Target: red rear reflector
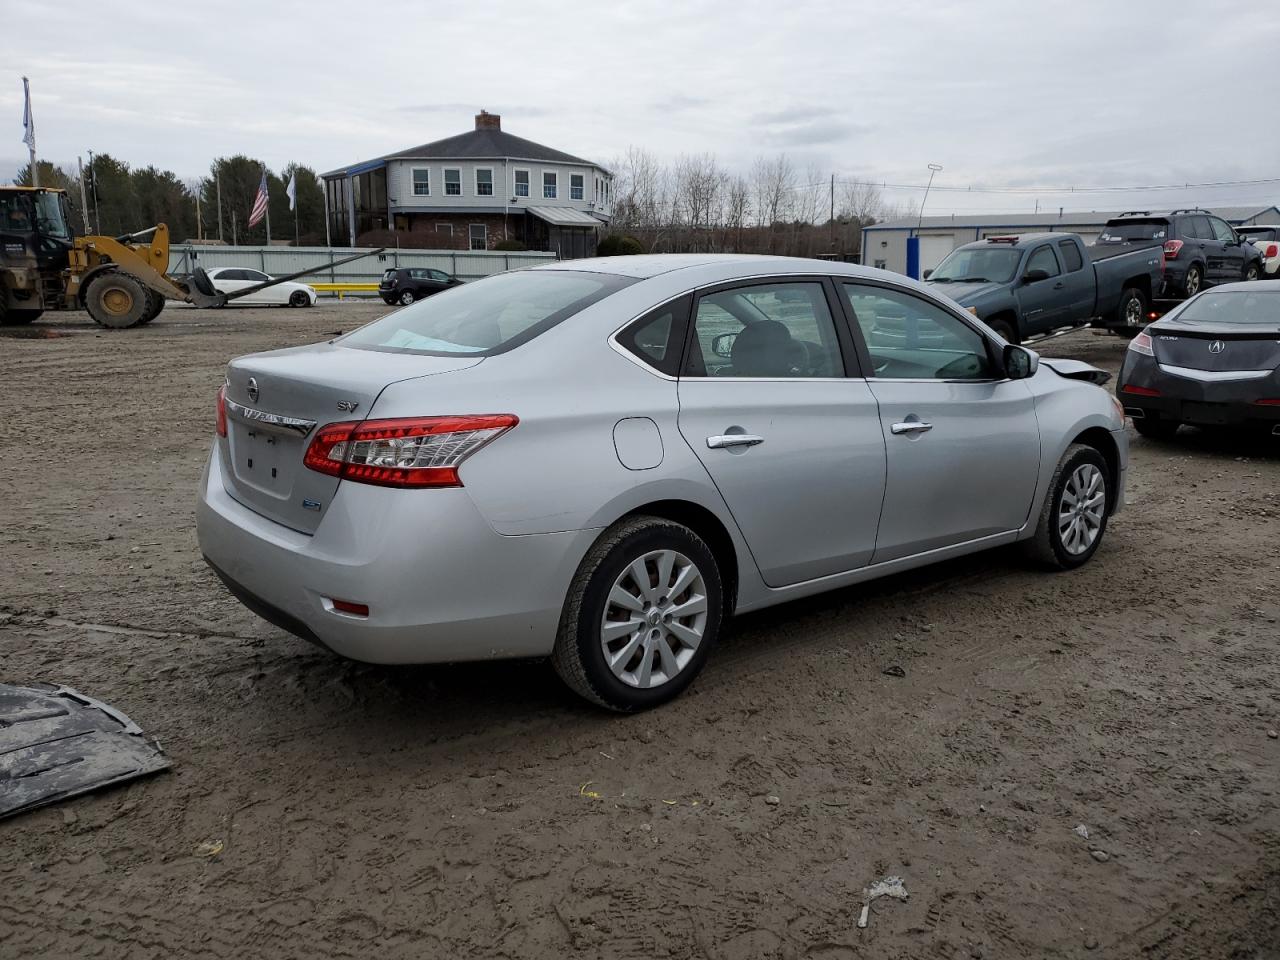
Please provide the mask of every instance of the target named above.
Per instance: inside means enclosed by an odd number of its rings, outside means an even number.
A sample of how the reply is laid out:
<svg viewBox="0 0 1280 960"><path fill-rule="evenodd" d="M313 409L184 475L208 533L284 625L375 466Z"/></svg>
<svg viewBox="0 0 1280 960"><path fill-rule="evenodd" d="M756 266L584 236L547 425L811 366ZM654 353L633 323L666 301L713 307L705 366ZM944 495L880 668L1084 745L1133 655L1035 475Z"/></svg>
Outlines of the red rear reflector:
<svg viewBox="0 0 1280 960"><path fill-rule="evenodd" d="M304 455L304 465L310 469L343 479L383 486L420 488L462 486L457 469L466 458L519 422L516 416L508 414L385 419L334 423L319 430Z"/></svg>
<svg viewBox="0 0 1280 960"><path fill-rule="evenodd" d="M1254 401L1258 405L1275 406L1280 406L1280 398L1265 398Z"/></svg>
<svg viewBox="0 0 1280 960"><path fill-rule="evenodd" d="M369 614L369 605L334 599L331 602L334 610L343 613L358 616L367 617Z"/></svg>
<svg viewBox="0 0 1280 960"><path fill-rule="evenodd" d="M1158 397L1162 395L1158 389L1150 388L1129 384L1122 387L1122 392L1139 396L1154 397Z"/></svg>
<svg viewBox="0 0 1280 960"><path fill-rule="evenodd" d="M1164 245L1164 254L1167 259L1176 259L1183 245L1183 240L1167 240Z"/></svg>
<svg viewBox="0 0 1280 960"><path fill-rule="evenodd" d="M216 407L216 431L218 436L223 437L227 436L226 402L225 400L226 384L220 386L217 392Z"/></svg>

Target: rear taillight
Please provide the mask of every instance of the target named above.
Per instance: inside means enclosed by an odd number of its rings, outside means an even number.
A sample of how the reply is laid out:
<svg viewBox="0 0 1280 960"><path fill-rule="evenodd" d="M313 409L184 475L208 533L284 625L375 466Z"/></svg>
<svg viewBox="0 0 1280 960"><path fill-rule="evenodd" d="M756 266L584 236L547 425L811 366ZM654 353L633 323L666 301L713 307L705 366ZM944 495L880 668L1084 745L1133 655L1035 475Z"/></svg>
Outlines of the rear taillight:
<svg viewBox="0 0 1280 960"><path fill-rule="evenodd" d="M217 392L216 405L216 431L218 436L223 437L227 437L226 396L226 384L220 386Z"/></svg>
<svg viewBox="0 0 1280 960"><path fill-rule="evenodd" d="M1273 406L1280 406L1280 398L1263 398L1254 401L1256 405Z"/></svg>
<svg viewBox="0 0 1280 960"><path fill-rule="evenodd" d="M313 470L343 479L383 486L417 488L462 486L457 470L465 459L519 422L516 416L508 414L385 419L335 423L320 429L306 451L304 465Z"/></svg>
<svg viewBox="0 0 1280 960"><path fill-rule="evenodd" d="M1154 397L1158 397L1162 395L1161 390L1131 384L1127 384L1121 388L1121 392L1137 396Z"/></svg>
<svg viewBox="0 0 1280 960"><path fill-rule="evenodd" d="M1273 243L1267 246L1264 251L1264 256L1269 259L1276 258L1280 253L1280 245Z"/></svg>
<svg viewBox="0 0 1280 960"><path fill-rule="evenodd" d="M1166 259L1177 259L1179 253L1184 244L1181 240L1172 239L1165 242L1163 249Z"/></svg>
<svg viewBox="0 0 1280 960"><path fill-rule="evenodd" d="M1131 351L1147 356L1154 357L1153 343L1149 334L1144 330L1136 335L1130 342L1128 348Z"/></svg>

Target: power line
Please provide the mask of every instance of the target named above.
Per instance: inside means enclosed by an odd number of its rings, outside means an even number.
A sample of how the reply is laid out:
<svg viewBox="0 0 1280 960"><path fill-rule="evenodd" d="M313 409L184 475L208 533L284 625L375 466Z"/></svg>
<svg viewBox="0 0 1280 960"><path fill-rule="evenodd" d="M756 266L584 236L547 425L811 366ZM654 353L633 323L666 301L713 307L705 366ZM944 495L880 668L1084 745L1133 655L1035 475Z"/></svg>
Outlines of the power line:
<svg viewBox="0 0 1280 960"><path fill-rule="evenodd" d="M1275 184L1280 183L1280 178L1259 178L1227 181L1191 182L1171 184L1150 184L1127 186L1100 186L1092 187L1070 186L997 187L933 185L931 190L958 193L991 194L1010 194L1021 195L1118 193L1206 189ZM909 184L857 179L837 179L837 184L853 186L865 186L894 189L926 190L926 184ZM827 183L825 182L799 185L790 189L809 189Z"/></svg>

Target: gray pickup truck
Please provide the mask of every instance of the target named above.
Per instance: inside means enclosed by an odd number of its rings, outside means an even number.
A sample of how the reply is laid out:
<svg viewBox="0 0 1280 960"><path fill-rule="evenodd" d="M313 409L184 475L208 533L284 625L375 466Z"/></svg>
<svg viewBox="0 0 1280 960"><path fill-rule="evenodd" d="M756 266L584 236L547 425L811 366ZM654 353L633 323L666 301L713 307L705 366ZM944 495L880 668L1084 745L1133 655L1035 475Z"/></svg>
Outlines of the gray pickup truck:
<svg viewBox="0 0 1280 960"><path fill-rule="evenodd" d="M1040 233L993 237L963 245L947 256L937 268L925 274L927 283L971 311L1011 343L1064 326L1079 324L1102 317L1105 326L1135 334L1145 325L1153 294L1159 291L1163 276L1162 246L1086 246L1078 235L1067 233Z"/></svg>

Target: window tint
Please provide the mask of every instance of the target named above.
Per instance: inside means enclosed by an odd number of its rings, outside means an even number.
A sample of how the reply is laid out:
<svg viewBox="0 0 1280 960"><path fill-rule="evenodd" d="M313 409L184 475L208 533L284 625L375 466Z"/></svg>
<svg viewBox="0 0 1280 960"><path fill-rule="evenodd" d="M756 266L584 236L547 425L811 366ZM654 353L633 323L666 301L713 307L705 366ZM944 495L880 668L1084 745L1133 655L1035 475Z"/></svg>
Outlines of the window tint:
<svg viewBox="0 0 1280 960"><path fill-rule="evenodd" d="M1044 245L1035 250L1029 258L1023 272L1024 276L1034 270L1044 270L1050 277L1059 275L1060 271L1057 260L1051 245Z"/></svg>
<svg viewBox="0 0 1280 960"><path fill-rule="evenodd" d="M449 276L442 271L433 269L428 271L429 278L441 282L447 282Z"/></svg>
<svg viewBox="0 0 1280 960"><path fill-rule="evenodd" d="M242 270L242 278L248 280L256 282L264 282L270 279L269 276L261 272L253 270Z"/></svg>
<svg viewBox="0 0 1280 960"><path fill-rule="evenodd" d="M1185 233L1188 238L1199 239L1212 239L1213 235L1207 217L1201 216L1193 216L1185 219Z"/></svg>
<svg viewBox="0 0 1280 960"><path fill-rule="evenodd" d="M1083 261L1079 250L1075 242L1069 240L1059 241L1058 245L1068 273L1078 271L1083 265Z"/></svg>
<svg viewBox="0 0 1280 960"><path fill-rule="evenodd" d="M1213 233L1217 240L1230 243L1234 243L1236 238L1230 226L1223 221L1217 218L1208 218Z"/></svg>
<svg viewBox="0 0 1280 960"><path fill-rule="evenodd" d="M674 377L678 373L692 297L686 296L661 307L636 321L618 335L618 343L647 364L664 373Z"/></svg>
<svg viewBox="0 0 1280 960"><path fill-rule="evenodd" d="M841 284L842 289L868 349L876 377L888 379L991 379L994 373L985 338L963 321L941 307L915 295L886 288L857 284Z"/></svg>
<svg viewBox="0 0 1280 960"><path fill-rule="evenodd" d="M843 363L835 329L822 283L809 281L772 283L735 288L704 295L699 299L695 321L694 347L685 373L697 376L796 378L800 377L843 377Z"/></svg>
<svg viewBox="0 0 1280 960"><path fill-rule="evenodd" d="M439 355L489 355L514 348L612 293L634 283L633 279L593 272L549 270L520 270L453 287L366 325L339 340L345 346L394 352Z"/></svg>
<svg viewBox="0 0 1280 960"><path fill-rule="evenodd" d="M1152 219L1148 220L1129 220L1113 221L1107 224L1099 238L1100 242L1105 243L1150 240L1164 240L1168 234L1169 224L1167 220Z"/></svg>

